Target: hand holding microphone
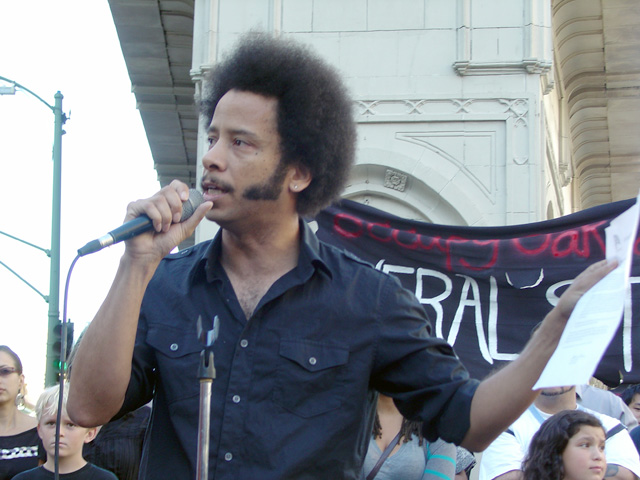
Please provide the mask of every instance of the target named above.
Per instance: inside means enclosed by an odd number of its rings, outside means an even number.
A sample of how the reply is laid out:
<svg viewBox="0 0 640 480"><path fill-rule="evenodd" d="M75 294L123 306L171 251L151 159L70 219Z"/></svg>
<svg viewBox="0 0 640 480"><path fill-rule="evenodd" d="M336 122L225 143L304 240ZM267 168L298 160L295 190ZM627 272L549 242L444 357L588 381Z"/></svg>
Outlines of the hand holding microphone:
<svg viewBox="0 0 640 480"><path fill-rule="evenodd" d="M82 256L96 252L116 243L127 240L131 238L154 229L153 223L149 216L142 214L140 216L128 221L105 235L88 243L78 250L78 255ZM190 189L188 199L182 203L182 214L179 222L183 222L189 219L197 209L204 201L201 193L194 189Z"/></svg>

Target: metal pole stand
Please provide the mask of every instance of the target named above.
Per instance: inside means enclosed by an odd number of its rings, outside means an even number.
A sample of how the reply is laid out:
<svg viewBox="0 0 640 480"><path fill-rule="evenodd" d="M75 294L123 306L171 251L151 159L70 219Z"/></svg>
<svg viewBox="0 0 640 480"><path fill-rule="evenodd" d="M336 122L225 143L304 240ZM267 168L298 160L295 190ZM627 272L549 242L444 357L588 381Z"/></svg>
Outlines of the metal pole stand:
<svg viewBox="0 0 640 480"><path fill-rule="evenodd" d="M213 345L218 336L219 330L219 319L216 314L213 321L213 329L204 331L202 325L202 318L200 315L197 321L197 331L199 340L206 346L201 353L201 359L198 371L198 375L200 383L200 393L197 460L197 465L196 480L208 480L209 441L210 435L210 411L212 383L216 376L214 361Z"/></svg>

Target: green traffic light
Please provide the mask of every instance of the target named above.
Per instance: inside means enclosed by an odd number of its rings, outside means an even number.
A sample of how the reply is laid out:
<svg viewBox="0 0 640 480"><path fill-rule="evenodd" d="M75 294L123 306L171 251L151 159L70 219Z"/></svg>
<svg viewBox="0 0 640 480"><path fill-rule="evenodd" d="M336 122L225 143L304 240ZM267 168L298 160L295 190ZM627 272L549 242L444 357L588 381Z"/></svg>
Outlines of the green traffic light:
<svg viewBox="0 0 640 480"><path fill-rule="evenodd" d="M63 363L58 359L57 359L53 361L53 366L54 370L58 373L62 371L63 371ZM65 361L64 366L64 370L65 372L67 368L67 364Z"/></svg>

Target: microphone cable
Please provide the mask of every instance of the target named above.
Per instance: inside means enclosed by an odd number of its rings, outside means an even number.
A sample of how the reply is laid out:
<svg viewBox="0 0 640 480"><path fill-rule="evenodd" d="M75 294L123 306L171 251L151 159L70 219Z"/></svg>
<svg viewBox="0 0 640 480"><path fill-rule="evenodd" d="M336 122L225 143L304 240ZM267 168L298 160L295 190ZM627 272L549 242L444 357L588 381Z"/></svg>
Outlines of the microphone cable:
<svg viewBox="0 0 640 480"><path fill-rule="evenodd" d="M67 312L68 294L71 274L75 265L81 256L77 254L70 266L65 284L63 299L63 311L61 328L60 359L61 371L59 381L59 394L57 414L56 418L55 441L54 464L54 479L59 480L59 449L61 420L63 407L65 378L69 371L69 366L67 366L67 333L68 325Z"/></svg>
<svg viewBox="0 0 640 480"><path fill-rule="evenodd" d="M65 377L69 372L69 368L66 364L67 338L68 324L67 313L68 293L71 275L75 265L82 256L96 252L115 243L123 241L153 228L152 224L145 214L126 223L99 239L90 242L79 250L71 264L68 272L63 295L63 311L61 329L60 356L61 372L59 382L59 392L58 409L56 419L54 463L54 480L59 480L59 448L61 420L63 405ZM183 210L180 222L187 220L203 202L202 194L195 189L189 189L189 199L183 202Z"/></svg>

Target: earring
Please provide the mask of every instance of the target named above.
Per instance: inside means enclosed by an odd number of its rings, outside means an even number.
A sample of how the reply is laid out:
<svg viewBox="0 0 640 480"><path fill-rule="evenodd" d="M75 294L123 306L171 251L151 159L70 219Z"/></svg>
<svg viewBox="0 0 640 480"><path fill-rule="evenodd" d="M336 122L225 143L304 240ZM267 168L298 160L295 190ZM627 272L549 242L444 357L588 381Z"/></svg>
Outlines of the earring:
<svg viewBox="0 0 640 480"><path fill-rule="evenodd" d="M294 190L297 190L298 189L298 185L296 184L293 186Z"/></svg>
<svg viewBox="0 0 640 480"><path fill-rule="evenodd" d="M25 407L25 401L24 394L21 393L23 392L19 392L16 397L15 402L16 407L20 410L23 410Z"/></svg>

